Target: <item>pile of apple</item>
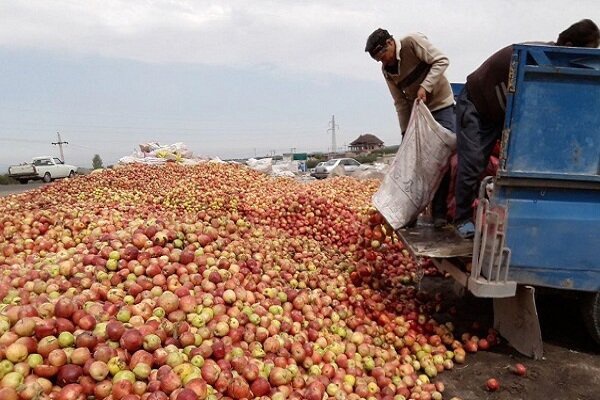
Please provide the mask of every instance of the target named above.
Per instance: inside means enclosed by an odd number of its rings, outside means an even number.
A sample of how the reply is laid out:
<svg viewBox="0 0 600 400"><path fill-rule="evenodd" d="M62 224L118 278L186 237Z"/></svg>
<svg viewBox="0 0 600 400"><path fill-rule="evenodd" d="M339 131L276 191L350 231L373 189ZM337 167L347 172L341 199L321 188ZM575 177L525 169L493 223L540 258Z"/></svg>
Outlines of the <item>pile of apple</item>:
<svg viewBox="0 0 600 400"><path fill-rule="evenodd" d="M422 298L412 284L420 276L418 267L369 204L378 182L340 178L307 184L287 178L272 178L237 165L210 163L194 166L156 166L134 165L55 183L33 191L0 199L0 400L77 400L91 398L111 400L274 399L441 399L444 386L435 376L465 359L464 343L471 352L481 338L469 335L455 339L452 323L439 324L429 316L439 300Z"/></svg>

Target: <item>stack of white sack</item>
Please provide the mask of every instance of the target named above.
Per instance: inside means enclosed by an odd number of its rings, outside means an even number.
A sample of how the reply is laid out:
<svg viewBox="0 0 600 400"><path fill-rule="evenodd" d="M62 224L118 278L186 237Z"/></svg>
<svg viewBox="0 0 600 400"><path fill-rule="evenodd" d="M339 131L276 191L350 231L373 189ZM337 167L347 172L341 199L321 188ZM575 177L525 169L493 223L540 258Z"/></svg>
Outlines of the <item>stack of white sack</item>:
<svg viewBox="0 0 600 400"><path fill-rule="evenodd" d="M246 165L251 169L270 175L273 171L272 158L267 158L257 159L251 158L247 160Z"/></svg>
<svg viewBox="0 0 600 400"><path fill-rule="evenodd" d="M296 177L299 173L299 161L280 161L275 163L272 167L272 171L271 175L279 177Z"/></svg>
<svg viewBox="0 0 600 400"><path fill-rule="evenodd" d="M374 163L373 165L369 165L365 164L360 165L351 175L353 177L360 180L372 179L383 180L390 166L382 163Z"/></svg>
<svg viewBox="0 0 600 400"><path fill-rule="evenodd" d="M142 163L147 164L163 164L170 161L188 165L192 165L207 161L209 160L206 158L194 157L193 152L184 144L180 142L169 145L161 145L155 142L147 142L139 145L139 150L135 150L131 155L123 157L118 161L121 164Z"/></svg>
<svg viewBox="0 0 600 400"><path fill-rule="evenodd" d="M278 161L274 162L272 158L267 158L257 159L251 158L247 160L246 165L250 168L259 172L261 172L274 177L295 177L299 175L299 161Z"/></svg>

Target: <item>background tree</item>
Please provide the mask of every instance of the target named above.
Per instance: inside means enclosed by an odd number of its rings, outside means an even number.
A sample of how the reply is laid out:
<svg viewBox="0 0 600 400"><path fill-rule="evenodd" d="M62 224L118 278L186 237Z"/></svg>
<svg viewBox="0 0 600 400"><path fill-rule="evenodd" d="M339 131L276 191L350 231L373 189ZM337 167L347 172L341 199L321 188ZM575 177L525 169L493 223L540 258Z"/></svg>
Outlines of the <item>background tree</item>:
<svg viewBox="0 0 600 400"><path fill-rule="evenodd" d="M101 158L98 154L95 154L93 158L92 163L93 169L99 169L103 168L103 162Z"/></svg>

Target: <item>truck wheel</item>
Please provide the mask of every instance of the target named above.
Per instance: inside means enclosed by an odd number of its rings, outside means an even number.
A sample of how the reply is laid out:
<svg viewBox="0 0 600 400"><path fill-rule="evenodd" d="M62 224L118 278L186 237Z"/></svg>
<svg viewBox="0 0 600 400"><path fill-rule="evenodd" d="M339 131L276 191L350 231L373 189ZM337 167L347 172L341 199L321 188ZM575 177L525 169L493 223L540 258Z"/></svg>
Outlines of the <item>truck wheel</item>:
<svg viewBox="0 0 600 400"><path fill-rule="evenodd" d="M22 184L27 184L28 182L28 180L26 179L19 179L19 182Z"/></svg>
<svg viewBox="0 0 600 400"><path fill-rule="evenodd" d="M75 172L72 170L71 170L68 176L69 178L73 178L75 176Z"/></svg>
<svg viewBox="0 0 600 400"><path fill-rule="evenodd" d="M600 346L600 292L586 294L582 301L582 310L584 321L591 336Z"/></svg>
<svg viewBox="0 0 600 400"><path fill-rule="evenodd" d="M47 171L43 177L43 182L47 183L51 182L52 178L51 179L51 174L48 172Z"/></svg>

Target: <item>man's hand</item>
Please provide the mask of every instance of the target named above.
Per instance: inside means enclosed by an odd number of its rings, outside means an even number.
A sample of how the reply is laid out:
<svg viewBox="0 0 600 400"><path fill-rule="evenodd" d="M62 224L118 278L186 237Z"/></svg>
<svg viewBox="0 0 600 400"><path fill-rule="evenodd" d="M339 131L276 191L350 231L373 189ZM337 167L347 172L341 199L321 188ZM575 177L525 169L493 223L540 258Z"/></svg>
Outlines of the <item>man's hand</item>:
<svg viewBox="0 0 600 400"><path fill-rule="evenodd" d="M426 90L422 87L419 87L418 91L417 92L417 99L422 100L420 101L426 102L427 100L427 94Z"/></svg>

